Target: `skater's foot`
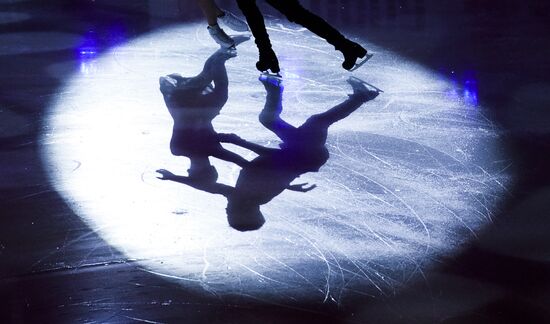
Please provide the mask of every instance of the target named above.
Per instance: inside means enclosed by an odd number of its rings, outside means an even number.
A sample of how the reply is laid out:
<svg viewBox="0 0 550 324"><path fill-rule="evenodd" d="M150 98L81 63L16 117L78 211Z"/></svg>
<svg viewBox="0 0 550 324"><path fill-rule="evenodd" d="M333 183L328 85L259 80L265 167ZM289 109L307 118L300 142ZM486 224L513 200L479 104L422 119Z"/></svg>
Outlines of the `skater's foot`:
<svg viewBox="0 0 550 324"><path fill-rule="evenodd" d="M224 25L233 30L239 32L245 32L249 31L249 29L247 23L243 20L230 12L224 10L222 14L218 16L218 20L222 22Z"/></svg>
<svg viewBox="0 0 550 324"><path fill-rule="evenodd" d="M344 61L341 66L348 71L353 71L362 65L373 56L371 54L367 54L367 50L360 45L356 43L351 41L347 41L339 50L343 53L344 57ZM364 59L359 62L356 61L359 59Z"/></svg>
<svg viewBox="0 0 550 324"><path fill-rule="evenodd" d="M267 49L261 49L259 53L259 60L256 64L257 69L262 72L267 72L265 71L271 70L272 73L278 73L280 72L279 63L275 53L274 52L271 48Z"/></svg>
<svg viewBox="0 0 550 324"><path fill-rule="evenodd" d="M219 44L222 48L231 49L235 47L235 43L233 39L227 35L224 31L220 26L216 24L217 25L209 26L207 28L211 37L212 37L217 44Z"/></svg>
<svg viewBox="0 0 550 324"><path fill-rule="evenodd" d="M358 78L354 77L350 77L347 81L353 89L353 94L349 94L350 98L356 98L366 102L373 99L377 97L382 90L377 89L373 90L369 90L366 86L366 82L365 82Z"/></svg>

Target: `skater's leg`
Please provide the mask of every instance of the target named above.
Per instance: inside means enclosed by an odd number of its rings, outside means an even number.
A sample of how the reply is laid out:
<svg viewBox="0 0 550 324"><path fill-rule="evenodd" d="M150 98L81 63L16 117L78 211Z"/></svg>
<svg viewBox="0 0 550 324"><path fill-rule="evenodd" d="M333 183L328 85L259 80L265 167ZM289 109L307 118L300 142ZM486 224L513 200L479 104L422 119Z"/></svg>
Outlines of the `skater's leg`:
<svg viewBox="0 0 550 324"><path fill-rule="evenodd" d="M217 24L217 20L218 16L223 15L223 11L219 8L213 0L197 0L197 2L207 20L208 24L208 25L213 26Z"/></svg>
<svg viewBox="0 0 550 324"><path fill-rule="evenodd" d="M325 39L329 43L337 47L347 39L344 36L323 19L303 7L298 0L287 0L283 1L279 0L267 0L268 3L286 16L289 21L302 25L320 37Z"/></svg>
<svg viewBox="0 0 550 324"><path fill-rule="evenodd" d="M256 4L256 0L237 0L239 7L245 16L251 31L255 39L255 42L258 48L260 56L259 60L256 65L257 69L261 71L265 71L270 70L274 73L278 73L280 70L278 60L272 49L272 46L265 25L263 16Z"/></svg>
<svg viewBox="0 0 550 324"><path fill-rule="evenodd" d="M304 8L298 0L287 0L283 1L277 0L265 0L272 6L285 15L289 21L299 24L305 27L315 34L324 39L330 44L334 46L336 50L343 52L345 60L342 65L345 69L349 70L355 67L357 59L364 58L367 54L367 50L362 47L358 44L349 40L323 19Z"/></svg>
<svg viewBox="0 0 550 324"><path fill-rule="evenodd" d="M208 31L210 35L214 40L217 43L224 48L230 48L235 46L234 40L226 34L224 30L219 26L217 22L219 18L225 15L225 14L216 4L213 0L197 0L197 2L207 20L208 24Z"/></svg>
<svg viewBox="0 0 550 324"><path fill-rule="evenodd" d="M237 0L238 5L240 9L243 13L245 17L257 44L258 48L272 48L270 41L269 36L266 29L263 16L256 4L256 0Z"/></svg>

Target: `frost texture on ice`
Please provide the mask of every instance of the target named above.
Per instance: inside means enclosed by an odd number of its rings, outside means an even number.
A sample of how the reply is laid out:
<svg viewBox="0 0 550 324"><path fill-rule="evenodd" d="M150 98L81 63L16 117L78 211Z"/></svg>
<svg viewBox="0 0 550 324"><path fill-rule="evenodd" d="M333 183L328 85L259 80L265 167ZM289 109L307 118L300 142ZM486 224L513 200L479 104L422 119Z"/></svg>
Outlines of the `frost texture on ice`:
<svg viewBox="0 0 550 324"><path fill-rule="evenodd" d="M453 253L491 221L492 214L509 181L508 160L500 147L498 130L483 114L483 109L456 95L455 86L437 74L384 49L361 40L376 56L354 74L384 90L382 94L330 128L327 144L331 157L318 173L307 173L296 181L317 184L317 189L307 193L285 192L261 208L268 222L260 231L244 233L235 231L226 224L225 199L179 184L156 180L155 169L165 168L180 174L186 174L188 159L171 156L168 146L172 124L158 88L158 77L172 73L192 76L198 73L206 59L216 48L202 25L187 25L164 30L135 39L83 64L87 67L74 75L53 104L43 140L45 161L54 185L77 213L108 242L142 264L144 270L179 281L188 288L195 288L217 295L239 295L285 302L298 298L337 303L348 296L388 294L416 280L442 256ZM283 118L294 125L343 101L351 90L345 81L350 75L340 68L342 58L326 43L303 30L273 25L270 29L273 42L278 52L285 79ZM265 93L254 67L257 55L253 41L239 45L237 57L226 62L230 81L228 102L214 122L217 132L233 132L250 141L269 146L277 145L278 139L258 122L258 114L264 105ZM233 185L239 173L239 167L212 159L223 183ZM255 157L250 152L227 145L249 159Z"/></svg>

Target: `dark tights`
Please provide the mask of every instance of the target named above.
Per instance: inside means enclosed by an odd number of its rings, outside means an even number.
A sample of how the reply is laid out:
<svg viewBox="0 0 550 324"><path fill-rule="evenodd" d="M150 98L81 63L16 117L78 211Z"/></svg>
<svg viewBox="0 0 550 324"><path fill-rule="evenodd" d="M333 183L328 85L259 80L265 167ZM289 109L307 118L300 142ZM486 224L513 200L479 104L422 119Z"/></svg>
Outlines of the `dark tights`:
<svg viewBox="0 0 550 324"><path fill-rule="evenodd" d="M289 21L294 22L303 26L315 34L324 39L338 50L344 45L347 40L344 36L320 17L312 13L303 7L298 0L266 0L266 2L286 16ZM263 17L256 3L256 0L237 0L239 7L245 16L253 34L257 45L260 50L271 48L271 44L265 26Z"/></svg>

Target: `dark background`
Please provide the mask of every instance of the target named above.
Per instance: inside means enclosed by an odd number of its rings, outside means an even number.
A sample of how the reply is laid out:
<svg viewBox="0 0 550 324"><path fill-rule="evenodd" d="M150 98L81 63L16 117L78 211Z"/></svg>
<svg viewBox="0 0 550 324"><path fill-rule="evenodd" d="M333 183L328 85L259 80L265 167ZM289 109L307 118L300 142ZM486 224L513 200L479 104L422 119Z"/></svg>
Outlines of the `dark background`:
<svg viewBox="0 0 550 324"><path fill-rule="evenodd" d="M0 323L41 322L132 322L138 319L154 322L299 323L311 322L404 323L418 322L471 323L550 323L550 317L550 135L550 1L411 0L312 0L301 2L344 31L366 34L369 41L394 51L460 82L475 75L480 103L486 110L485 115L501 128L505 148L513 157L514 184L494 216L494 223L458 255L440 262L436 268L426 273L426 279L394 294L347 302L345 307L296 304L281 306L234 297L222 300L188 292L171 282L142 271L124 256L107 245L72 212L49 184L39 154L42 121L50 98L60 90L63 75L52 77L47 68L63 62L78 68L75 49L35 51L21 50L14 54L13 48L34 47L24 41L4 41L0 49ZM104 50L125 40L166 25L201 20L201 15L194 1L145 0L121 1L12 1L0 0L0 37L17 36L18 32L60 31L82 35L95 32L99 50ZM28 14L29 20L5 21L6 13ZM219 1L221 6L239 12L232 1ZM36 39L38 44L48 39Z"/></svg>

